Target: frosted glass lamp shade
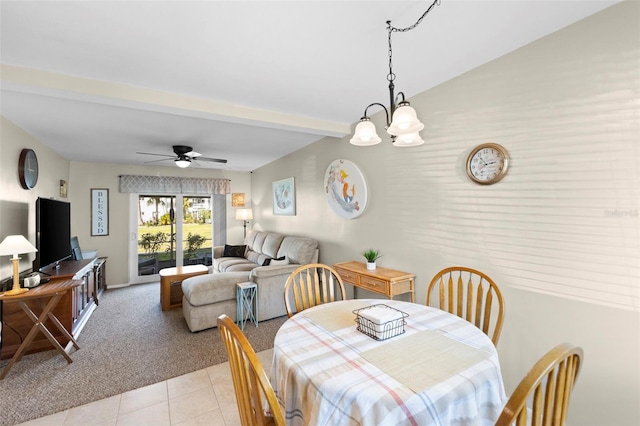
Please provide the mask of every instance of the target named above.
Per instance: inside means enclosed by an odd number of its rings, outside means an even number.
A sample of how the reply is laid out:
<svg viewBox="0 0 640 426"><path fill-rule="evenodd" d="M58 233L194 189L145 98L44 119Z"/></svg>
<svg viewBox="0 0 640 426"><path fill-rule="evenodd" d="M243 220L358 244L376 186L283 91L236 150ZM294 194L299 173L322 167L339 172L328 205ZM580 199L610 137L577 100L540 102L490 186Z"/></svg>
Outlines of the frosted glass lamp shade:
<svg viewBox="0 0 640 426"><path fill-rule="evenodd" d="M189 166L190 164L190 160L182 158L180 158L175 160L175 164L179 167L181 168L185 168Z"/></svg>
<svg viewBox="0 0 640 426"><path fill-rule="evenodd" d="M360 121L356 127L354 134L350 141L351 144L358 146L369 146L377 144L381 142L381 138L377 134L374 124L367 118L365 118Z"/></svg>
<svg viewBox="0 0 640 426"><path fill-rule="evenodd" d="M425 143L425 141L421 137L417 131L416 132L402 135L396 137L395 141L393 143L394 146L399 147L412 147L421 145Z"/></svg>
<svg viewBox="0 0 640 426"><path fill-rule="evenodd" d="M390 135L394 135L396 136L419 132L424 128L424 124L418 120L416 112L408 103L401 103L399 107L395 111L392 118L392 122L387 131Z"/></svg>
<svg viewBox="0 0 640 426"><path fill-rule="evenodd" d="M236 209L236 214L235 219L238 220L252 220L253 216L252 209L238 209L237 211Z"/></svg>

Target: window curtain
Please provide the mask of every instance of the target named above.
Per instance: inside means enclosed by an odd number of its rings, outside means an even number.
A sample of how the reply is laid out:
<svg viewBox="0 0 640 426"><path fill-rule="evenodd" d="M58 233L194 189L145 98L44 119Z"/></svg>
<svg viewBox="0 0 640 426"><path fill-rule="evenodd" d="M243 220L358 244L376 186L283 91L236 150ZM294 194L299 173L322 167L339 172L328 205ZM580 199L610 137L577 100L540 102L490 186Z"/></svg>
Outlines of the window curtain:
<svg viewBox="0 0 640 426"><path fill-rule="evenodd" d="M119 182L119 191L122 193L135 193L149 195L182 194L189 195L202 195L209 194L213 195L230 194L230 179L192 178L156 176L121 175Z"/></svg>

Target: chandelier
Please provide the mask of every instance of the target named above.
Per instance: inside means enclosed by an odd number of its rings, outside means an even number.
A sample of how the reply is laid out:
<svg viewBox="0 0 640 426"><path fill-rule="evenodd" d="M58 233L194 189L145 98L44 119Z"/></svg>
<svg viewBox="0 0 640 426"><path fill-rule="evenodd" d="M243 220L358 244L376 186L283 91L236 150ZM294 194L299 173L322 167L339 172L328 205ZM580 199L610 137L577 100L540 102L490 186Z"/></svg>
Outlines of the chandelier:
<svg viewBox="0 0 640 426"><path fill-rule="evenodd" d="M368 109L375 105L382 107L386 115L386 128L391 137L394 146L401 147L421 146L424 142L419 133L425 126L417 117L416 112L405 99L404 93L400 91L396 97L394 93L394 83L395 77L392 64L392 32L407 32L418 26L424 18L440 0L435 0L414 24L405 28L396 28L391 25L391 21L387 21L389 65L389 71L387 78L389 84L390 108L385 107L382 103L372 103L365 108L364 114L355 129L354 135L350 140L351 144L359 146L370 146L380 143L382 139L378 135L374 125L367 114Z"/></svg>

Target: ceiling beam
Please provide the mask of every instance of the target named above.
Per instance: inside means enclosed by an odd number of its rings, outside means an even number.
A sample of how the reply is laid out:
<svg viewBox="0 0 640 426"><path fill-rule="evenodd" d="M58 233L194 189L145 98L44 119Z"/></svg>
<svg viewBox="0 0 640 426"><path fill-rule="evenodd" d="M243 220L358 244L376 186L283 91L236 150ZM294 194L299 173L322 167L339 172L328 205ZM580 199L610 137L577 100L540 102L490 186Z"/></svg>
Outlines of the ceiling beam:
<svg viewBox="0 0 640 426"><path fill-rule="evenodd" d="M160 91L118 83L78 77L42 70L5 64L0 64L0 77L2 90L108 105L198 118L298 132L317 135L341 138L350 133L352 124L335 122L215 101L208 99Z"/></svg>

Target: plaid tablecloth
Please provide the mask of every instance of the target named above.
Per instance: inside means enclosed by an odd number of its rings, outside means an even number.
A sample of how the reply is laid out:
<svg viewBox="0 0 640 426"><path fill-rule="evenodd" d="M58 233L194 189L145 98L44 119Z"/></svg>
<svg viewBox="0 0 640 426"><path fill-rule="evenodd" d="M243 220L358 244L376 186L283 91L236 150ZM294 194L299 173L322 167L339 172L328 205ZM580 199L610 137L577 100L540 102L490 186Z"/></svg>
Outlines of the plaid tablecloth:
<svg viewBox="0 0 640 426"><path fill-rule="evenodd" d="M496 349L489 338L478 328L458 317L437 309L414 303L389 300L358 299L325 304L302 312L287 320L275 337L271 379L289 425L493 425L506 401ZM378 341L356 330L354 310L372 304L383 304L407 313L405 333L383 341Z"/></svg>

